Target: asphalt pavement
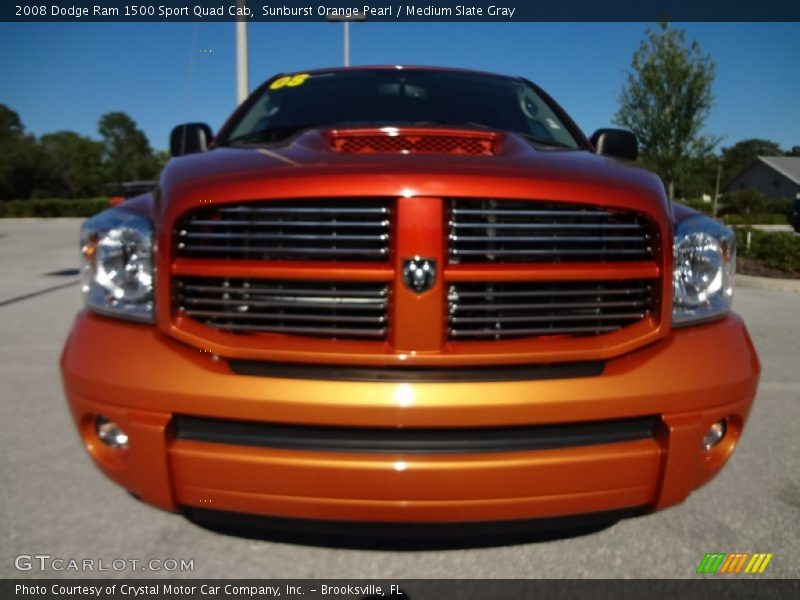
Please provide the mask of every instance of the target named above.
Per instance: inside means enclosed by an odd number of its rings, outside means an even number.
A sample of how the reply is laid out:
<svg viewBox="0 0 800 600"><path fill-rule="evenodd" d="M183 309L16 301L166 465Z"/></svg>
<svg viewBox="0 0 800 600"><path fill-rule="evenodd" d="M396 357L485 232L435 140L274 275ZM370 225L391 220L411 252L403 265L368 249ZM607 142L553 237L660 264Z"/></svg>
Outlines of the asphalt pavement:
<svg viewBox="0 0 800 600"><path fill-rule="evenodd" d="M347 549L269 541L218 533L194 524L182 516L158 510L136 500L108 480L94 467L79 442L62 393L57 364L62 345L81 303L77 281L77 240L79 220L0 220L0 403L3 425L0 429L0 577L155 577L170 576L214 578L579 578L690 578L706 552L769 552L775 555L764 576L800 578L800 294L738 288L734 308L744 316L762 360L763 370L759 393L742 440L729 465L711 483L694 493L683 505L655 514L627 520L587 535L493 547L411 551ZM142 572L131 569L107 572L16 570L15 557L36 554L65 559L124 560L183 559L194 561L192 572Z"/></svg>

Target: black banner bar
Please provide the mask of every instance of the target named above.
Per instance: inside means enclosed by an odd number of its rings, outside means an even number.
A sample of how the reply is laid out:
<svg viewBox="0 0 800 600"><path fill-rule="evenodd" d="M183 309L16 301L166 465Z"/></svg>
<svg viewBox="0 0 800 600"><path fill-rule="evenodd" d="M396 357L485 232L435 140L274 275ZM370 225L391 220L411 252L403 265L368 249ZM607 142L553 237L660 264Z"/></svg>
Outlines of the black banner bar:
<svg viewBox="0 0 800 600"><path fill-rule="evenodd" d="M594 22L631 21L653 22L663 20L686 22L694 21L737 22L800 21L800 2L791 0L763 0L756 2L745 0L651 0L565 0L536 2L532 0L424 0L420 2L400 2L396 0L352 0L346 3L339 0L247 0L245 11L241 13L236 0L136 0L126 1L104 0L68 0L0 2L0 22L209 22L232 21L242 18L252 22L307 22L350 19L383 22L445 21L450 22L497 22L590 21Z"/></svg>
<svg viewBox="0 0 800 600"><path fill-rule="evenodd" d="M190 580L184 579L168 580L3 580L0 584L0 595L3 599L72 600L96 599L123 600L145 600L167 598L171 600L194 599L217 600L271 600L278 597L287 600L441 600L561 600L586 599L599 600L648 599L703 598L727 600L800 597L800 580L757 579L752 576L713 579L699 576L688 580L335 580Z"/></svg>

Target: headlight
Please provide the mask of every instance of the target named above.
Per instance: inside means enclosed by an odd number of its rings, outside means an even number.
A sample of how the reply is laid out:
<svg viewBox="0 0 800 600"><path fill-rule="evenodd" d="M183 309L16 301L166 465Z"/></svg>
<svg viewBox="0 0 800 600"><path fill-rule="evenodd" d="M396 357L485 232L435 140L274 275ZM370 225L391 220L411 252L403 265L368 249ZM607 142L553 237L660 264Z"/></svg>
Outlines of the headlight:
<svg viewBox="0 0 800 600"><path fill-rule="evenodd" d="M82 285L85 303L90 309L112 316L146 322L154 322L153 299L153 232L151 223L142 216L121 208L114 208L103 212L87 220L81 229Z"/></svg>
<svg viewBox="0 0 800 600"><path fill-rule="evenodd" d="M702 215L694 215L678 223L676 230L674 252L674 274L673 278L674 296L672 323L676 327L717 318L729 312L732 300L736 257L736 243L733 231L710 218Z"/></svg>

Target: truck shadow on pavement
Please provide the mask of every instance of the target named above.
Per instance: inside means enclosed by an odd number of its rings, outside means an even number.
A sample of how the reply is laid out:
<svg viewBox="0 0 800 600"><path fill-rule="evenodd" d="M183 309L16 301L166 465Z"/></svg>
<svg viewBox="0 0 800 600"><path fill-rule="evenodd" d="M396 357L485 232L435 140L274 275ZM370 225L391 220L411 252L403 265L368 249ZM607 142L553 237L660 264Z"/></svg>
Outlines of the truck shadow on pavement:
<svg viewBox="0 0 800 600"><path fill-rule="evenodd" d="M276 518L201 509L187 509L184 513L188 520L198 526L216 533L263 541L342 549L401 551L450 550L474 548L483 548L544 542L579 537L603 531L624 518L639 516L640 512L635 510L617 511L585 515L531 520L482 523L381 523L322 521Z"/></svg>

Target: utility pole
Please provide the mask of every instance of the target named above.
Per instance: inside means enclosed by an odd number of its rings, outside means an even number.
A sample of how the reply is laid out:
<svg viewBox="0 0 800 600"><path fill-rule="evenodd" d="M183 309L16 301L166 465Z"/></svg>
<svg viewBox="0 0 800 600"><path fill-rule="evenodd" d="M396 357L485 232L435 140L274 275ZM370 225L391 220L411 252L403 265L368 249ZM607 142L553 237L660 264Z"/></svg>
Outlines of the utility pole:
<svg viewBox="0 0 800 600"><path fill-rule="evenodd" d="M712 217L716 218L717 214L718 206L719 193L721 177L722 169L721 159L718 163L716 182L712 205Z"/></svg>
<svg viewBox="0 0 800 600"><path fill-rule="evenodd" d="M246 99L249 94L249 75L248 52L247 23L247 17L241 16L237 19L236 26L236 80L237 104L241 104ZM245 11L241 10L246 7L246 0L237 0L240 15Z"/></svg>

